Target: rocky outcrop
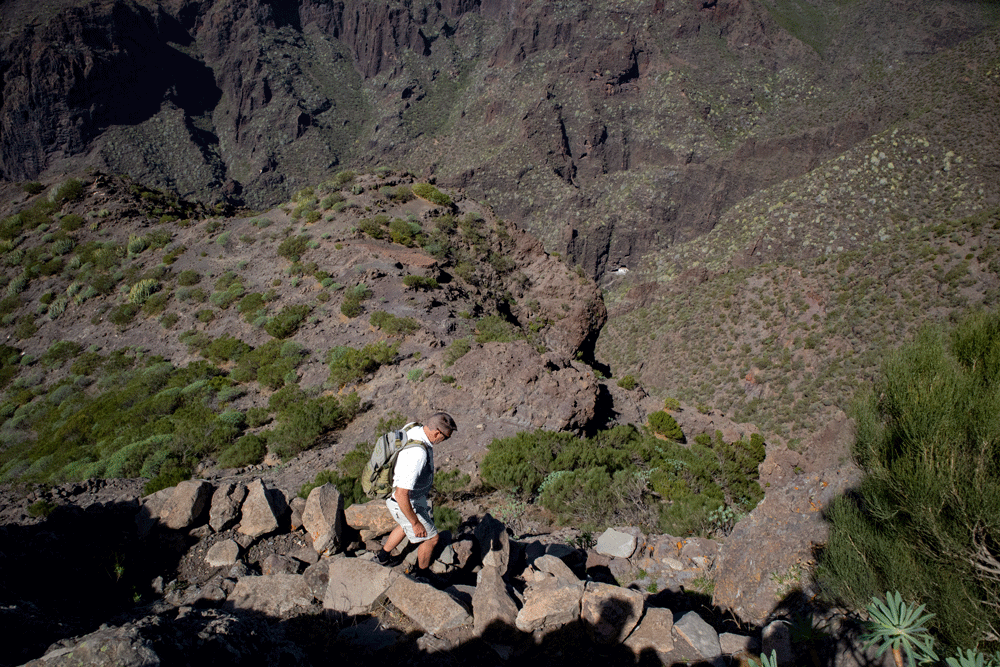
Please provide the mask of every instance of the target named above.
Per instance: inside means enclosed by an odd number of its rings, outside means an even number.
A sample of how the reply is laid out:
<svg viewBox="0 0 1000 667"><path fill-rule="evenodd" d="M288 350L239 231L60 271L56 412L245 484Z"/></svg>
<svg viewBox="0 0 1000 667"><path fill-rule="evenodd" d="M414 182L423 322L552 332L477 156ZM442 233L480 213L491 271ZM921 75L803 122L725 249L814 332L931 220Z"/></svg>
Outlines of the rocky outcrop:
<svg viewBox="0 0 1000 667"><path fill-rule="evenodd" d="M880 58L911 63L926 55L911 48L918 41L931 50L946 48L982 29L984 22L975 12L957 12L943 21L898 14L877 40L855 41L856 23L871 12L868 4L839 7L844 16L824 27L844 26L819 45L782 28L764 7L742 0L703 3L654 1L627 11L597 3L562 5L501 0L454 0L428 4L306 0L276 4L257 0L148 3L138 0L47 5L43 14L29 0L10 0L0 10L7 31L0 42L0 178L22 180L94 165L207 201L225 200L264 207L348 164L412 164L420 174L466 188L508 218L529 228L594 275L637 262L645 252L710 231L724 210L751 193L804 172L908 113L898 106L801 115L801 91L828 88L847 96L876 41ZM787 123L764 119L763 109L797 118L791 135ZM707 34L717 41L718 50L702 48Z"/></svg>

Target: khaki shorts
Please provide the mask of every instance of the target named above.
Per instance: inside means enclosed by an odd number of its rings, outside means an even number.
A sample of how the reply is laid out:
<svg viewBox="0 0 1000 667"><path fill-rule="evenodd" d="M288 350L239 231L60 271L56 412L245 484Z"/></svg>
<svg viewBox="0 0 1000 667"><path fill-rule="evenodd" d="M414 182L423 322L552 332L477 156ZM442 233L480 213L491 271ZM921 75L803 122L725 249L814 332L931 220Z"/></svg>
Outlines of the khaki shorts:
<svg viewBox="0 0 1000 667"><path fill-rule="evenodd" d="M411 505L419 520L426 529L426 537L419 538L414 535L413 527L402 511L399 505L391 495L386 501L386 505L395 521L404 529L407 539L412 543L418 543L437 535L437 531L433 521L432 509L428 498L411 498Z"/></svg>

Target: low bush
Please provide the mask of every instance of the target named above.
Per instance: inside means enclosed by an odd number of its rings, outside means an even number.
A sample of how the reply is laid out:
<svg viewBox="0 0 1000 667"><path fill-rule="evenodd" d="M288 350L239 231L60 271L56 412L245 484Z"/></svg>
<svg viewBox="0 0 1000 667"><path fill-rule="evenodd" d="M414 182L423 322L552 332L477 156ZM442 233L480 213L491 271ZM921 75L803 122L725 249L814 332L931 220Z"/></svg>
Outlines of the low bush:
<svg viewBox="0 0 1000 667"><path fill-rule="evenodd" d="M120 328L127 327L134 319L140 310L140 306L133 303L119 304L111 310L108 316L108 320Z"/></svg>
<svg viewBox="0 0 1000 667"><path fill-rule="evenodd" d="M185 270L178 273L177 280L178 284L182 286L192 286L197 284L201 281L201 276L197 271L191 270Z"/></svg>
<svg viewBox="0 0 1000 667"><path fill-rule="evenodd" d="M247 434L241 437L234 443L219 454L218 461L219 465L225 468L238 468L261 463L267 452L267 443L265 439L257 435Z"/></svg>
<svg viewBox="0 0 1000 667"><path fill-rule="evenodd" d="M408 288L417 289L425 291L431 290L439 288L439 284L436 279L428 277L413 275L406 275L403 280L404 285Z"/></svg>
<svg viewBox="0 0 1000 667"><path fill-rule="evenodd" d="M300 235L284 239L279 246L277 251L280 256L293 262L298 262L307 249L310 238L308 235Z"/></svg>
<svg viewBox="0 0 1000 667"><path fill-rule="evenodd" d="M635 378L631 375L627 375L618 380L617 385L619 387L627 390L631 390L635 389L639 385Z"/></svg>
<svg viewBox="0 0 1000 667"><path fill-rule="evenodd" d="M273 337L279 339L287 338L295 334L298 329L312 310L310 306L302 304L287 306L274 316L267 321L263 328Z"/></svg>
<svg viewBox="0 0 1000 667"><path fill-rule="evenodd" d="M361 302L371 297L371 293L365 284L358 284L351 288L345 290L344 299L341 305L341 312L347 317L351 318L359 316L362 313Z"/></svg>
<svg viewBox="0 0 1000 667"><path fill-rule="evenodd" d="M413 318L407 317L398 317L384 311L375 311L370 318L370 324L380 330L389 335L409 335L419 330L420 326L418 322Z"/></svg>
<svg viewBox="0 0 1000 667"><path fill-rule="evenodd" d="M368 375L375 372L379 367L393 362L398 352L399 344L389 344L381 341L366 346L360 350L346 346L337 346L331 349L327 355L326 362L330 370L329 381L332 385L339 388L351 383L356 382Z"/></svg>
<svg viewBox="0 0 1000 667"><path fill-rule="evenodd" d="M654 432L671 440L683 442L685 438L681 428L673 417L664 411L658 411L649 415L649 426Z"/></svg>
<svg viewBox="0 0 1000 667"><path fill-rule="evenodd" d="M419 183L413 185L411 189L413 194L439 206L452 207L452 201L447 195L441 192L435 186L425 183Z"/></svg>
<svg viewBox="0 0 1000 667"><path fill-rule="evenodd" d="M307 401L297 400L281 406L271 406L279 413L280 421L277 427L267 433L268 448L284 460L314 446L319 437L329 431L343 428L352 420L360 408L360 400L356 393L352 393L339 399L335 396L321 396Z"/></svg>
<svg viewBox="0 0 1000 667"><path fill-rule="evenodd" d="M476 325L476 342L481 344L491 342L512 342L518 340L524 339L525 335L513 324L509 322L499 315L489 315L479 320Z"/></svg>
<svg viewBox="0 0 1000 667"><path fill-rule="evenodd" d="M61 203L78 199L83 196L84 186L82 182L75 178L70 178L62 183L51 192L50 199L54 202Z"/></svg>
<svg viewBox="0 0 1000 667"><path fill-rule="evenodd" d="M492 441L480 468L483 483L494 488L519 493L526 497L537 496L541 504L564 521L575 521L592 528L621 523L644 526L677 535L695 533L708 534L712 529L711 512L727 505L749 512L764 495L757 482L757 468L764 455L764 443L758 436L747 442L726 443L717 431L715 438L702 434L690 448L642 434L632 426L619 426L586 439L563 433L537 431Z"/></svg>
<svg viewBox="0 0 1000 667"><path fill-rule="evenodd" d="M447 367L452 365L471 350L471 339L467 338L461 338L452 342L445 354L445 366Z"/></svg>

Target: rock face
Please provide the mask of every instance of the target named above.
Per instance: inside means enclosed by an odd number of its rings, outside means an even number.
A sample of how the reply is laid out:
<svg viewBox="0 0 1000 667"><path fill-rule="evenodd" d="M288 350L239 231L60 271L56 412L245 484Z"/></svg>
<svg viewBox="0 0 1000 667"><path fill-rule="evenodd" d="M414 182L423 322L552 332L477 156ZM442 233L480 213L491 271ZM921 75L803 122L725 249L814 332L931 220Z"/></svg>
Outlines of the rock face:
<svg viewBox="0 0 1000 667"><path fill-rule="evenodd" d="M120 1L81 4L9 0L0 11L6 30L0 42L0 179L22 180L90 165L208 200L226 199L260 208L350 162L407 163L484 199L505 217L532 227L552 247L567 252L593 274L637 261L646 251L709 231L723 210L754 191L803 172L901 117L905 108L853 109L853 117L834 112L789 137L780 116L800 111L797 89L773 79L771 71L797 71L796 83L846 90L876 51L884 58L909 64L978 32L988 20L973 10L926 18L921 10L882 21L883 2L840 7L822 58L797 35L788 34L761 6L741 0L700 3L658 0L632 12L592 2L555 7L545 3L470 0L394 5L356 0L328 3L306 0L278 5L260 0L234 3ZM881 29L877 41L856 26L868 15ZM770 105L779 120L767 122L758 109ZM710 33L719 49L702 47Z"/></svg>

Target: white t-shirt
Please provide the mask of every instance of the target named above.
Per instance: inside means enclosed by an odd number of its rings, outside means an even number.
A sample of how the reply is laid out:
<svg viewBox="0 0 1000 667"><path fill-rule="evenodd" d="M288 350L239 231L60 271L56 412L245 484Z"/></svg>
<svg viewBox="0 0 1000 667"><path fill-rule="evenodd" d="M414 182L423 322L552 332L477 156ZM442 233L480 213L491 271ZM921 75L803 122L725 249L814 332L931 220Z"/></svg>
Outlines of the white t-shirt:
<svg viewBox="0 0 1000 667"><path fill-rule="evenodd" d="M400 452L397 457L393 480L394 487L403 488L411 491L411 497L427 496L433 484L433 447L426 435L422 426L416 426L407 431L408 439L422 441L426 447L411 447Z"/></svg>

